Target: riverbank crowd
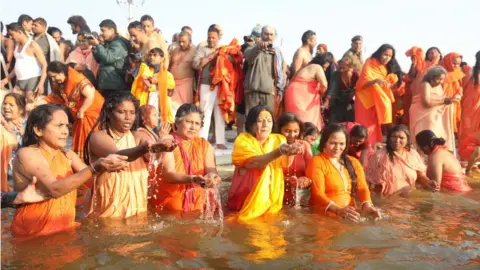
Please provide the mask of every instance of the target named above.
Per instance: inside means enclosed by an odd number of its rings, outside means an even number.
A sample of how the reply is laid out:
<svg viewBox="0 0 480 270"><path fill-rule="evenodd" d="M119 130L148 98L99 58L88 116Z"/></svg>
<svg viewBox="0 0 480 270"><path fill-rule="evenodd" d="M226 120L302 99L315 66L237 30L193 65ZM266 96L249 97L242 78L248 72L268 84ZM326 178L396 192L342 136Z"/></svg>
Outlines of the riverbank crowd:
<svg viewBox="0 0 480 270"><path fill-rule="evenodd" d="M220 46L224 30L217 23L200 32L207 39L199 44L192 44L193 27L183 26L169 45L151 16L146 15L128 25L128 37L119 36L115 22L107 18L98 25L99 34L79 15L67 19L76 38L74 43L63 39L61 29L48 25L47 20L22 14L15 23L1 24L2 75L0 87L9 90L2 101L1 132L1 177L2 207L15 207L16 211L10 227L13 238L29 239L71 229L79 225L75 219L77 210L85 212L87 218L125 218L170 210L184 212L210 210L219 197L217 187L222 180L217 172L214 149L227 150L226 130L236 128L238 134L233 143L232 162L235 168L225 207L235 212L228 217L227 222L248 222L266 215L277 214L286 206L308 206L322 214L356 223L365 218L382 219L382 212L372 204L372 195L387 198L395 194L407 195L412 189L423 189L427 192L469 192L471 188L465 176L478 174L480 158L480 51L476 55L476 62L470 67L457 52L442 53L438 47L425 49L414 46L407 52L398 52L391 44L383 44L370 56L363 55L363 39L360 34L351 38L351 48L338 58L329 52L326 44L317 44L316 32L307 29L301 37L302 44L289 62L275 43L276 29L269 25L257 25L241 41L234 39ZM402 71L395 58L400 53L404 53L412 59L408 72Z"/></svg>

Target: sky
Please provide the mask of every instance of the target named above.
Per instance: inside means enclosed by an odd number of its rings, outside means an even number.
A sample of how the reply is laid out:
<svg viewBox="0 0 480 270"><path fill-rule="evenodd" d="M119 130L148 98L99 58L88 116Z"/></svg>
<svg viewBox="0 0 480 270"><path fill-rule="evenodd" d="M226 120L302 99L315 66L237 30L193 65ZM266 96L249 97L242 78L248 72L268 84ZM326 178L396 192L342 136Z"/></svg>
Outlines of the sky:
<svg viewBox="0 0 480 270"><path fill-rule="evenodd" d="M410 61L404 54L411 46L421 46L425 51L428 47L437 46L443 53L458 52L464 56L464 60L473 66L475 53L480 49L480 39L478 35L478 12L480 8L480 0L293 0L206 0L202 1L194 0L145 0L143 4L133 8L133 14L136 21L144 14L150 14L155 20L155 25L160 28L168 41L184 24L193 27L193 42L196 44L206 39L208 25L215 24L222 26L224 34L221 43L226 45L235 37L241 40L244 35L248 35L256 24L268 24L276 27L278 34L277 45L281 45L286 60L289 64L295 51L301 44L301 36L307 29L317 32L317 42L326 44L338 60L350 46L350 39L359 33L364 39L364 53L369 57L382 43L390 43L395 47L398 60L404 71L408 71ZM66 20L72 15L83 15L92 31L98 31L100 22L106 18L114 20L121 32L126 32L128 10L127 6L118 6L116 0L18 0L0 0L0 20L6 23L14 22L22 12L34 18L41 17L46 19L49 26L59 27L67 39L74 39ZM143 0L133 0L139 4Z"/></svg>

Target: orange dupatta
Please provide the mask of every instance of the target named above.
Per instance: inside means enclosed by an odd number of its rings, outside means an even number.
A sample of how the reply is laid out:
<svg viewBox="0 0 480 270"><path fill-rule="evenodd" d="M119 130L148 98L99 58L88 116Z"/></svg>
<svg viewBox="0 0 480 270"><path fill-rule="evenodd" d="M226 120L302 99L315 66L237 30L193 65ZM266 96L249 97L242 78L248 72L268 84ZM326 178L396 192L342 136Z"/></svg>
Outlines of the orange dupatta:
<svg viewBox="0 0 480 270"><path fill-rule="evenodd" d="M375 106L377 118L379 124L388 124L392 123L392 104L395 100L392 90L387 87L382 87L378 84L374 84L368 87L364 86L371 81L377 79L381 79L386 81L389 83L395 83L398 81L398 77L394 74L387 74L387 67L374 58L368 58L366 61L356 85L356 93L360 101L365 108L369 109Z"/></svg>
<svg viewBox="0 0 480 270"><path fill-rule="evenodd" d="M462 79L465 75L461 69L462 68L454 68L453 61L455 58L462 57L459 53L448 53L443 59L440 64L446 69L448 73L444 81L443 85L444 92L446 97L453 97L457 95L463 95L463 91L461 83ZM455 108L454 111L454 131L458 133L458 124L461 120L461 109L460 101L454 103Z"/></svg>
<svg viewBox="0 0 480 270"><path fill-rule="evenodd" d="M168 95L168 89L175 89L175 82L171 73L167 71L166 65L162 64L158 73L158 82L157 86L159 98L159 107L161 115L161 119L162 123L174 123L174 116L172 110L171 99Z"/></svg>
<svg viewBox="0 0 480 270"><path fill-rule="evenodd" d="M153 68L150 68L147 64L143 63L139 66L139 71L133 82L131 90L132 95L136 97L139 101L140 102L140 106L142 106L148 103L149 93L148 89L144 88L146 87L143 78L143 76L152 76L154 73Z"/></svg>
<svg viewBox="0 0 480 270"><path fill-rule="evenodd" d="M240 79L243 75L242 65L243 59L243 55L238 41L235 37L228 46L223 46L219 48L215 66L211 71L212 81L210 89L213 90L218 84L218 104L225 122L228 123L234 120L235 104L235 93L237 88L241 81ZM229 59L233 59L233 62Z"/></svg>

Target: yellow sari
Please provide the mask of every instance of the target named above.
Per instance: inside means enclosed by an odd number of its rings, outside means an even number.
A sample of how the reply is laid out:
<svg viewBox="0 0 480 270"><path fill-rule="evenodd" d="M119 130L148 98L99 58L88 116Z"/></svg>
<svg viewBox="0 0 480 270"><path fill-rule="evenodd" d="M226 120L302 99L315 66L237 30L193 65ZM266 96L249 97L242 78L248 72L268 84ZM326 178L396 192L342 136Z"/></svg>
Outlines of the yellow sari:
<svg viewBox="0 0 480 270"><path fill-rule="evenodd" d="M269 163L267 167L263 169L248 169L244 175L241 175L241 171L245 170L244 165L254 157L268 153L278 148L281 144L286 143L286 139L282 135L276 134L271 134L262 146L255 137L248 133L241 133L235 141L232 156L232 162L236 166L235 173L229 193L228 204L229 209L240 210L236 218L240 221L247 221L261 216L267 214L274 214L279 212L282 208L284 192L284 179L282 163L286 163L284 158L279 158Z"/></svg>

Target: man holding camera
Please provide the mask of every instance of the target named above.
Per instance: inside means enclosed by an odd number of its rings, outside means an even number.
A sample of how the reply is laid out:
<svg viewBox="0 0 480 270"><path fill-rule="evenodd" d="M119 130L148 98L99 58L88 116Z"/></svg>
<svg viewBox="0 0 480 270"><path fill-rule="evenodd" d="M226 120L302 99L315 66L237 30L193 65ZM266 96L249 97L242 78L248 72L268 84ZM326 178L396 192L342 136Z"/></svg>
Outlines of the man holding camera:
<svg viewBox="0 0 480 270"><path fill-rule="evenodd" d="M261 35L262 40L256 44L249 46L245 51L245 61L248 65L248 69L246 74L244 83L245 95L245 115L247 115L250 109L258 105L265 105L274 110L275 104L280 104L283 97L284 85L284 74L282 53L279 47L273 45L276 35L276 31L274 27L266 25L262 29Z"/></svg>
<svg viewBox="0 0 480 270"><path fill-rule="evenodd" d="M112 20L108 19L100 23L101 34L104 39L104 43L102 46L99 42L93 35L87 35L90 44L93 48L92 50L94 58L100 65L97 76L98 82L98 87L105 100L112 94L124 91L125 92L131 92L125 80L125 76L128 63L128 55L131 45L129 41L118 34L116 25Z"/></svg>

